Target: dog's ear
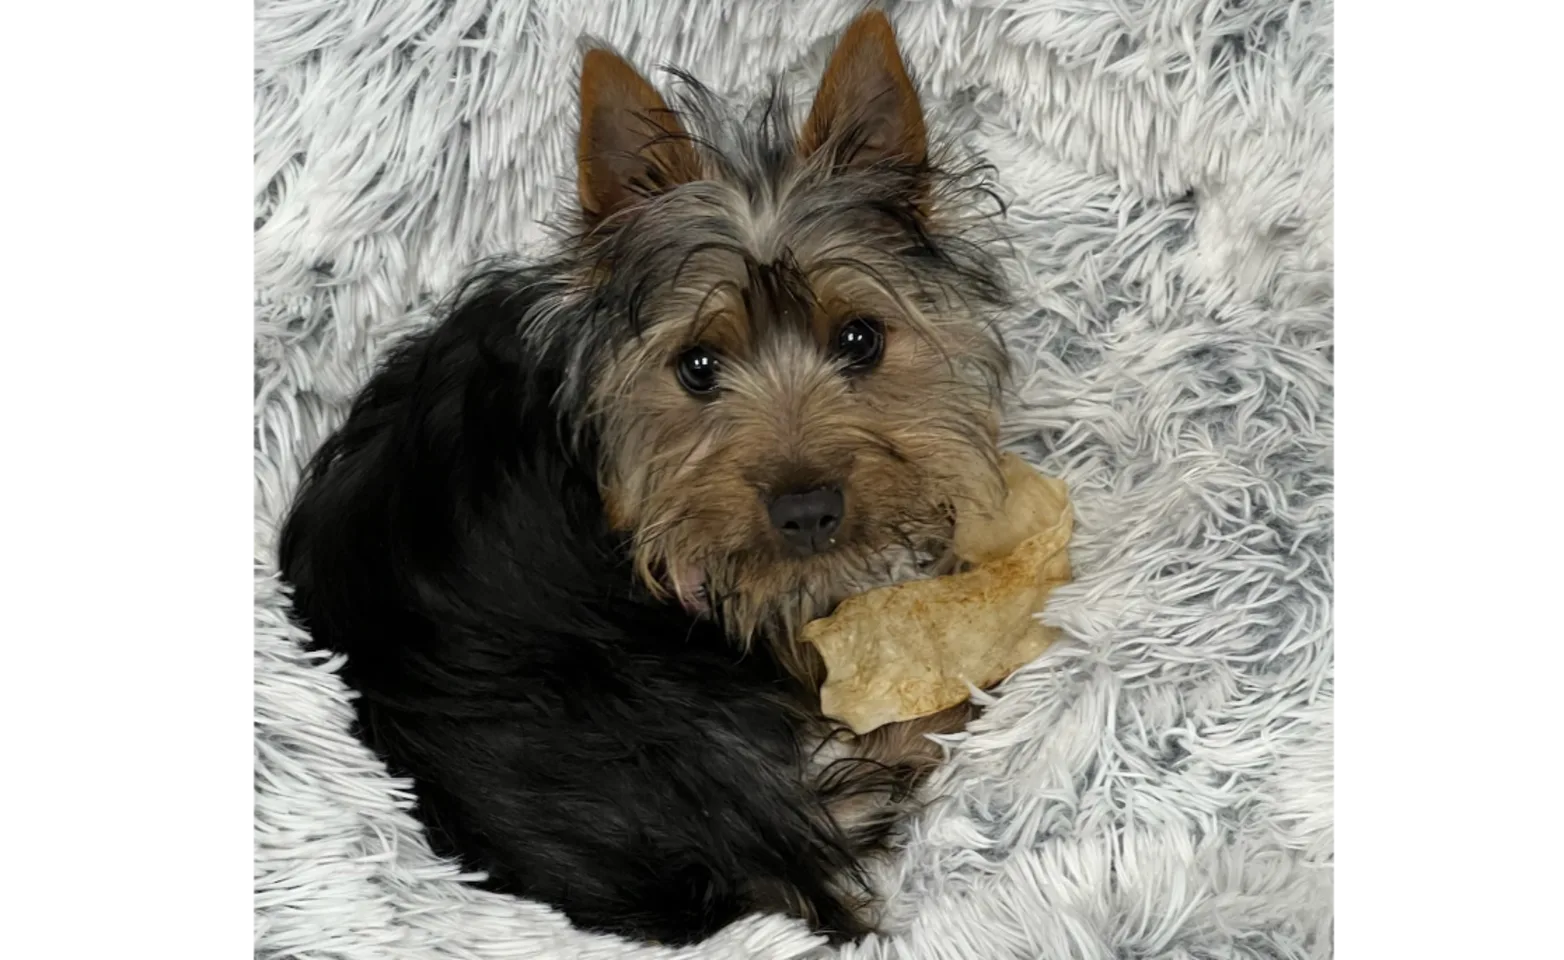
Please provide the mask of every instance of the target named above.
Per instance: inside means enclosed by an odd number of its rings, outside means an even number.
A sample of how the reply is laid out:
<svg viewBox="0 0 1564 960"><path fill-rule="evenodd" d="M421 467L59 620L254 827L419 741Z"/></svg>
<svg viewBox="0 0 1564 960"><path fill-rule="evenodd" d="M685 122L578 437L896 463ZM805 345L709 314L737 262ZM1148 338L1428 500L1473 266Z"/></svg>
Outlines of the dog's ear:
<svg viewBox="0 0 1564 960"><path fill-rule="evenodd" d="M584 55L580 84L580 126L578 146L578 190L581 207L588 221L595 224L640 199L700 177L700 161L680 121L653 86L622 58L604 49L590 49Z"/></svg>
<svg viewBox="0 0 1564 960"><path fill-rule="evenodd" d="M833 166L864 166L887 161L917 167L927 159L927 136L921 105L903 63L892 26L884 13L877 10L861 14L842 35L829 61L800 140L800 152L806 157L821 149L831 150Z"/></svg>

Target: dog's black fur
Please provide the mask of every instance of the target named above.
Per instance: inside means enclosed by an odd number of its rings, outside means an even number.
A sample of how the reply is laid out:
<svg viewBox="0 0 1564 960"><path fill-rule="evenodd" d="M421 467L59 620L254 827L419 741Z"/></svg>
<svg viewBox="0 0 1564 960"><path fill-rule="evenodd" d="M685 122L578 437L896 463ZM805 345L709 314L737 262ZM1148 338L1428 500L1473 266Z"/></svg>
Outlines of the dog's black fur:
<svg viewBox="0 0 1564 960"><path fill-rule="evenodd" d="M552 403L564 371L550 361L524 355L516 331L547 277L499 273L478 279L445 324L400 346L363 392L344 427L327 442L313 463L281 543L281 567L316 644L348 654L343 676L357 691L361 734L397 774L411 776L435 850L490 872L489 887L555 904L582 926L667 942L698 940L754 908L798 912L791 899L802 895L821 928L848 937L863 929L838 888L855 863L851 845L801 778L808 696L760 646L743 656L716 625L644 594L629 568L622 540L607 529L596 483L592 439L567 437Z"/></svg>

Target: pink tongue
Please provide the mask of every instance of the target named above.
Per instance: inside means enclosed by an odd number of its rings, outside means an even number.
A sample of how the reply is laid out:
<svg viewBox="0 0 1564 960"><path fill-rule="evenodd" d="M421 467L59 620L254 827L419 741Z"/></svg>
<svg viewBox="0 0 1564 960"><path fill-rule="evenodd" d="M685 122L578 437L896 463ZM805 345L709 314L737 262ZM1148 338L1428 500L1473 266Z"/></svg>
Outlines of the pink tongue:
<svg viewBox="0 0 1564 960"><path fill-rule="evenodd" d="M670 577L674 591L686 611L693 615L704 615L710 612L707 592L703 576L699 570L671 572Z"/></svg>

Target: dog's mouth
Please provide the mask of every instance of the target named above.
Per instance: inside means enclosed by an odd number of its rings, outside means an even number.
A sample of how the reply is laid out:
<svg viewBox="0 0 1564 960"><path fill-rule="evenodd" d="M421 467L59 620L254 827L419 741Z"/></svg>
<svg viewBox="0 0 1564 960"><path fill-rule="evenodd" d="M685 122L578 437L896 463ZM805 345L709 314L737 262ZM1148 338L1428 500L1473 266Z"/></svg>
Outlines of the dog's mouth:
<svg viewBox="0 0 1564 960"><path fill-rule="evenodd" d="M830 596L829 602L818 615L827 615L844 599L871 590L915 580L927 579L951 572L955 558L946 545L911 548L899 545L870 556L844 560L823 555L800 573L798 590L818 595L823 591ZM663 586L690 616L712 618L714 608L711 586L707 573L699 568L666 568L659 578Z"/></svg>
<svg viewBox="0 0 1564 960"><path fill-rule="evenodd" d="M912 581L932 578L949 571L954 559L947 546L926 545L918 548L899 546L888 548L856 565L842 571L836 579L839 600L872 590Z"/></svg>

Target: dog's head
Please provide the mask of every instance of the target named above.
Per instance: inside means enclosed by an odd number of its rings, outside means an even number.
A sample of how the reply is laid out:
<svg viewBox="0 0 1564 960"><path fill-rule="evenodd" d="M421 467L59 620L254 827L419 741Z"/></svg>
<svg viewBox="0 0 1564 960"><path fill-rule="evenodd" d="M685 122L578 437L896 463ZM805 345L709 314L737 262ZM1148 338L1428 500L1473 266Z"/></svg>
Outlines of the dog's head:
<svg viewBox="0 0 1564 960"><path fill-rule="evenodd" d="M858 589L897 578L945 555L957 507L992 503L1000 491L995 433L1006 356L991 321L1003 297L1002 275L989 247L979 166L951 171L932 154L921 106L883 14L858 18L838 42L806 120L795 129L779 94L737 123L722 116L715 99L685 78L677 110L625 61L605 50L587 52L582 71L578 188L583 221L576 259L580 302L595 314L628 318L612 341L593 349L575 393L601 445L603 491L612 522L631 540L638 568L649 584L721 619L736 636L787 633Z"/></svg>

